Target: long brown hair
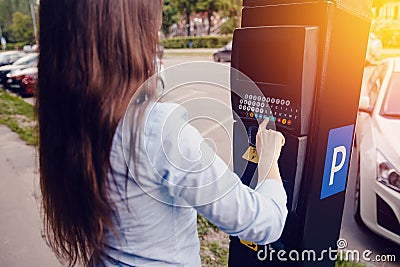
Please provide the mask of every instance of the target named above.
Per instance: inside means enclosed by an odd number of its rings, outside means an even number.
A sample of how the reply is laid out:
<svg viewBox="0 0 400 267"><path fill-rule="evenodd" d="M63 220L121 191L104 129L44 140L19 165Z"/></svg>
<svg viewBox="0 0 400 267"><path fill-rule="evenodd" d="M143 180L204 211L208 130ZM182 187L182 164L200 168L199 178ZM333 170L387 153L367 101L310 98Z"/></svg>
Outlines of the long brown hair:
<svg viewBox="0 0 400 267"><path fill-rule="evenodd" d="M116 128L137 88L154 72L154 58L161 18L162 0L40 0L40 34L39 85L37 107L39 122L40 187L43 196L44 224L48 243L59 258L67 261L70 266L80 262L86 265L99 260L103 254L103 233L105 228L113 229L114 209L107 192L109 180L110 162L109 158L112 141Z"/></svg>

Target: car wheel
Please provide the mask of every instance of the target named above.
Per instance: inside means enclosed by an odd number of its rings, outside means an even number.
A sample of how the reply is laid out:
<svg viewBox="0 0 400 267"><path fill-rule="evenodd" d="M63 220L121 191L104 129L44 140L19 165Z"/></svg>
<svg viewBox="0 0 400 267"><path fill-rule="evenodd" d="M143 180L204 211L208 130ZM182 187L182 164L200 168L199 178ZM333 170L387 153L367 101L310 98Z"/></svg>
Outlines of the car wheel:
<svg viewBox="0 0 400 267"><path fill-rule="evenodd" d="M212 57L214 57L214 61L217 62L221 62L221 60L216 54Z"/></svg>
<svg viewBox="0 0 400 267"><path fill-rule="evenodd" d="M163 79L159 76L157 78L157 89L160 96L163 94L165 87L165 83Z"/></svg>
<svg viewBox="0 0 400 267"><path fill-rule="evenodd" d="M361 225L365 225L364 224L361 217L360 210L360 156L358 153L357 170L356 181L354 199L354 213L353 211L354 218L357 223Z"/></svg>
<svg viewBox="0 0 400 267"><path fill-rule="evenodd" d="M27 93L26 91L22 91L21 93L20 91L20 96L23 98L28 98L33 96L33 94L31 93Z"/></svg>
<svg viewBox="0 0 400 267"><path fill-rule="evenodd" d="M34 95L34 94L31 90L27 91L29 90L23 86L22 86L19 92L18 92L21 97L26 98L33 97Z"/></svg>

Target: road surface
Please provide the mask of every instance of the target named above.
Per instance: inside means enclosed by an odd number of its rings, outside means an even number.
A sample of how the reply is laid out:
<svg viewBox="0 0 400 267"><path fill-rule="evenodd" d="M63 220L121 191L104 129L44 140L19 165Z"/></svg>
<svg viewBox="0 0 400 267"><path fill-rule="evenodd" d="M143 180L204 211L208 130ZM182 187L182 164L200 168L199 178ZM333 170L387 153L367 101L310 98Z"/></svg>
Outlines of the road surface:
<svg viewBox="0 0 400 267"><path fill-rule="evenodd" d="M16 134L12 132L4 125L0 125L0 223L0 266L9 267L18 267L22 266L37 267L53 267L62 266L52 254L41 237L42 225L39 213L39 206L35 196L37 195L38 191L37 175L35 174L36 164L36 156L34 148L25 144Z"/></svg>

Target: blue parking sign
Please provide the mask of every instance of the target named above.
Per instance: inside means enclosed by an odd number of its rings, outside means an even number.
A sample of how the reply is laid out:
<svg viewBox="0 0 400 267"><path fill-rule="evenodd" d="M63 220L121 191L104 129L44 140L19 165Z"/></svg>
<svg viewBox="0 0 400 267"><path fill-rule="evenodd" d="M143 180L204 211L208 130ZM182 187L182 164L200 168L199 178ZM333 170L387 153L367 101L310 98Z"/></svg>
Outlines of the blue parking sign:
<svg viewBox="0 0 400 267"><path fill-rule="evenodd" d="M320 199L326 198L345 190L351 150L352 142L353 137L354 125L350 125L344 127L333 129L329 132L328 143L326 153L324 172L321 191Z"/></svg>

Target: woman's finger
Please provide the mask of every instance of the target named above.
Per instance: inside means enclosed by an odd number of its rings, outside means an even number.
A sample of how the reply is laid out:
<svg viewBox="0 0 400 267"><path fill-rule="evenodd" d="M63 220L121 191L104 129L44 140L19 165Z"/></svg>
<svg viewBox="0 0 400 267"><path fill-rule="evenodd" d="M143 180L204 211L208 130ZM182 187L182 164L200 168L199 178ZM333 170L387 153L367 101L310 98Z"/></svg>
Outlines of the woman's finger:
<svg viewBox="0 0 400 267"><path fill-rule="evenodd" d="M280 137L282 141L282 146L286 145L285 144L285 138L281 132L278 132Z"/></svg>
<svg viewBox="0 0 400 267"><path fill-rule="evenodd" d="M263 120L259 126L259 131L262 130L266 130L266 128L269 122L269 118L267 118Z"/></svg>

